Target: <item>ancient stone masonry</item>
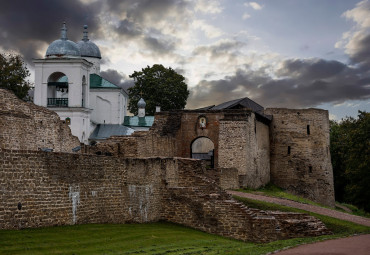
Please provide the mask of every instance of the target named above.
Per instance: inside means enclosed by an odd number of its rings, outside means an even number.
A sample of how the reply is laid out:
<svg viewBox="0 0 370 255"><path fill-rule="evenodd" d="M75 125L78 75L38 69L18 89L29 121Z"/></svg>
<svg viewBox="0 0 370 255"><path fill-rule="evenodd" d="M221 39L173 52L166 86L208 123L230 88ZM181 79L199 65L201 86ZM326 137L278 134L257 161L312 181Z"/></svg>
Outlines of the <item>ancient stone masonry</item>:
<svg viewBox="0 0 370 255"><path fill-rule="evenodd" d="M237 174L233 184L223 182L219 183L225 188L251 187L256 188L267 184L270 180L269 126L258 120L253 112L249 110L236 110L231 111L224 110L222 111L187 111L163 112L156 115L154 124L149 132L137 133L130 137L112 137L103 143L98 144L94 147L87 147L86 152L91 153L116 155L126 157L151 157L155 156L170 157L178 157L191 158L191 145L194 140L200 137L208 137L214 144L214 157L215 167L221 175L221 180L225 180L234 173L228 173L228 169L237 169ZM203 129L198 127L198 119L202 116L207 116L207 126Z"/></svg>
<svg viewBox="0 0 370 255"><path fill-rule="evenodd" d="M273 120L270 126L271 156L271 180L277 185L293 193L323 204L330 206L334 206L334 192L332 167L330 157L329 140L329 126L328 111L317 109L287 109L273 108L271 109L266 109L266 112L273 115Z"/></svg>
<svg viewBox="0 0 370 255"><path fill-rule="evenodd" d="M239 186L244 187L257 188L267 184L270 181L269 134L268 126L256 120L255 114L252 112L245 114L245 112L241 112L237 113L226 113L224 119L220 120L219 143L219 168L225 168L234 167L238 169L239 177Z"/></svg>
<svg viewBox="0 0 370 255"><path fill-rule="evenodd" d="M224 188L250 187L255 188L265 185L270 181L290 192L330 206L334 205L333 179L329 148L329 124L327 111L316 109L295 110L289 109L266 109L265 113L273 116L272 121L269 125L259 119L256 113L247 110L219 111L190 111L164 112L156 115L155 124L148 133L139 133L131 137L113 137L105 143L100 144L95 148L90 149L90 152L105 153L127 157L148 157L152 156L179 157L191 158L191 144L197 137L208 137L214 144L214 157L219 183ZM207 116L208 122L205 129L197 128L197 121L200 116ZM233 181L229 178L234 174L227 169L237 169L237 175Z"/></svg>
<svg viewBox="0 0 370 255"><path fill-rule="evenodd" d="M37 106L32 103L25 102L19 99L11 92L4 89L0 89L0 148L7 149L20 149L37 150L41 148L48 148L56 151L71 152L73 148L78 147L80 143L77 137L72 136L71 132L68 126L63 123L55 112L50 111L43 107Z"/></svg>
<svg viewBox="0 0 370 255"><path fill-rule="evenodd" d="M91 223L110 223L149 222L163 220L181 224L208 232L246 241L265 242L288 238L328 234L329 230L317 219L303 214L270 212L249 208L234 200L222 188L237 188L241 186L258 187L269 182L271 161L271 181L291 191L329 205L333 202L333 188L329 149L329 140L327 112L319 110L302 110L268 109L273 116L273 122L250 110L180 111L159 113L150 132L136 132L131 136L113 137L93 146L82 146L80 153L71 153L72 148L79 146L79 140L72 135L66 123L61 122L58 115L44 108L19 100L10 92L0 89L0 229L18 229L22 228ZM198 138L206 138L211 141L215 168L210 170L204 161L189 159L194 154L192 145ZM51 148L54 152L43 152L39 148Z"/></svg>
<svg viewBox="0 0 370 255"><path fill-rule="evenodd" d="M164 220L189 226L204 231L242 240L264 242L295 237L328 234L329 232L319 220L303 214L273 213L248 208L234 200L213 181L204 175L205 169L203 162L191 159L167 158L127 159L121 157L114 157L82 154L54 153L31 151L0 150L0 222L0 229L18 229L22 228L90 223L112 223L145 222Z"/></svg>

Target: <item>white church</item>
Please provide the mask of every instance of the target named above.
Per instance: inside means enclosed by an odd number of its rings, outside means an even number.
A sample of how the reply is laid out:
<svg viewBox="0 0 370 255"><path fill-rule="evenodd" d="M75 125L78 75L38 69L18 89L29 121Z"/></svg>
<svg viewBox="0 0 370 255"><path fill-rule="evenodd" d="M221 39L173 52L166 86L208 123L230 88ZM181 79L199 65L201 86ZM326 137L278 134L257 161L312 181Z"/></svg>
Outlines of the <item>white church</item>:
<svg viewBox="0 0 370 255"><path fill-rule="evenodd" d="M101 54L99 49L88 37L87 25L84 26L83 39L77 43L68 40L66 24L64 22L61 31L61 38L51 43L46 52L45 58L32 60L35 66L35 80L34 103L54 111L70 126L73 135L77 136L81 143L88 144L92 136L96 139L106 138L112 135L130 134L135 131L128 127L123 126L122 124L126 115L128 100L128 94L121 88L104 79L100 75L100 68Z"/></svg>

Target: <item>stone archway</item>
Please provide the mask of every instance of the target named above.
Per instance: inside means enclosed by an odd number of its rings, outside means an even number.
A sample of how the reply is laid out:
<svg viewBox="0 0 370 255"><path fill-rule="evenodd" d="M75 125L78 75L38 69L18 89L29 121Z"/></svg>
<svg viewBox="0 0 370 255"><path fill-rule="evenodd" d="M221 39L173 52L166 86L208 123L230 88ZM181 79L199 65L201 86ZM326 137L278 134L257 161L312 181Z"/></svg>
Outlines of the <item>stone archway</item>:
<svg viewBox="0 0 370 255"><path fill-rule="evenodd" d="M192 141L191 146L191 158L204 160L206 163L207 167L212 168L214 168L214 151L215 147L214 144L210 138L202 136L204 137L198 137Z"/></svg>

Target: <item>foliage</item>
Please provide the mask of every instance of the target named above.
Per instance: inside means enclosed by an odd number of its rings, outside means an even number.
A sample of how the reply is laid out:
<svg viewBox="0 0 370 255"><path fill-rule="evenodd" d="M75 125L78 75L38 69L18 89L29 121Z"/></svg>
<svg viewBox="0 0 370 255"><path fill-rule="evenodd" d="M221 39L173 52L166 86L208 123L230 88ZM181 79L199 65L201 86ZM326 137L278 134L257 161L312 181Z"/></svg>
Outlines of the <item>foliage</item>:
<svg viewBox="0 0 370 255"><path fill-rule="evenodd" d="M28 92L31 87L30 83L25 79L30 75L29 71L25 66L25 64L21 56L17 55L8 54L4 54L0 53L0 88L4 88L13 91L18 98L23 99L27 96Z"/></svg>
<svg viewBox="0 0 370 255"><path fill-rule="evenodd" d="M367 187L370 182L370 113L359 111L358 119L348 117L340 122L331 122L330 138L331 146L331 152L334 176L335 191L336 199L341 202L351 203L369 212L370 212L370 189Z"/></svg>
<svg viewBox="0 0 370 255"><path fill-rule="evenodd" d="M134 79L135 85L128 89L129 93L129 101L128 110L136 116L138 112L137 104L141 97L146 101L146 115L154 115L156 106L160 106L163 111L178 109L184 109L189 93L186 82L184 82L185 78L170 67L166 68L162 65L156 64L151 67L148 66L139 72L136 71L129 77Z"/></svg>

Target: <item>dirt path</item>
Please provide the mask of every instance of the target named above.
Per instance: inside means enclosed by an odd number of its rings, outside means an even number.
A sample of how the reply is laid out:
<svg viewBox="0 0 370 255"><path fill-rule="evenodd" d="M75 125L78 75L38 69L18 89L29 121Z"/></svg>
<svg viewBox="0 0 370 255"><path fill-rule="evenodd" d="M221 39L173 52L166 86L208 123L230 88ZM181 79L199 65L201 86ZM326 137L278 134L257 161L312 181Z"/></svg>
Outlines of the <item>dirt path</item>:
<svg viewBox="0 0 370 255"><path fill-rule="evenodd" d="M227 191L229 194L241 197L257 200L273 203L300 209L336 218L343 220L349 221L366 226L370 226L370 219L363 217L352 215L334 210L320 207L312 205L306 204L301 203L285 199L271 197L260 195L248 193L233 191ZM370 252L366 253L370 255ZM355 254L357 253L352 253Z"/></svg>
<svg viewBox="0 0 370 255"><path fill-rule="evenodd" d="M291 255L295 254L304 255L366 255L370 254L370 235L359 235L361 236L356 236L326 241L315 243L303 245L275 253L273 254L282 255Z"/></svg>

